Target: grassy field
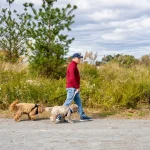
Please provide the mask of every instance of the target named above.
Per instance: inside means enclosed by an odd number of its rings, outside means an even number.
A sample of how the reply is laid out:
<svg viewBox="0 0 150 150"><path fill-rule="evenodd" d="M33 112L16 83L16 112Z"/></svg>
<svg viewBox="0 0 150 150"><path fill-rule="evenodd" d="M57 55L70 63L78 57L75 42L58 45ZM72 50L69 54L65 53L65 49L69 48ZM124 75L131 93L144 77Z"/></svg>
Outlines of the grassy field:
<svg viewBox="0 0 150 150"><path fill-rule="evenodd" d="M79 66L81 77L81 96L83 103L84 108L105 111L109 112L109 111L113 112L117 110L129 109L134 108L138 109L140 108L145 109L149 109L150 95L150 69L143 65L135 65L129 68L121 67L116 63L111 63L113 62L102 65L98 68L96 66L85 64L80 64ZM4 110L8 109L11 102L17 99L21 102L27 102L42 103L47 106L62 105L66 97L65 82L65 78L61 78L57 80L54 79L38 77L36 74L32 74L29 70L27 65L19 64L12 64L1 62L0 65L0 109Z"/></svg>

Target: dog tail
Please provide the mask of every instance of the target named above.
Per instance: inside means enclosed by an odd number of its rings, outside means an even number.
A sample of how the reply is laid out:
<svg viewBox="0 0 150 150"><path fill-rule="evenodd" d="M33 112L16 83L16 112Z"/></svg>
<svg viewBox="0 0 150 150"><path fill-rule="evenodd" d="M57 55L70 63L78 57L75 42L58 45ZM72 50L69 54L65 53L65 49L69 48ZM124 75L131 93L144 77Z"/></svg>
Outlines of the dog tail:
<svg viewBox="0 0 150 150"><path fill-rule="evenodd" d="M16 101L12 102L9 108L10 111L14 111L16 108L16 104L20 103L19 102L17 99Z"/></svg>
<svg viewBox="0 0 150 150"><path fill-rule="evenodd" d="M45 110L46 111L50 112L53 108L54 107L46 107Z"/></svg>

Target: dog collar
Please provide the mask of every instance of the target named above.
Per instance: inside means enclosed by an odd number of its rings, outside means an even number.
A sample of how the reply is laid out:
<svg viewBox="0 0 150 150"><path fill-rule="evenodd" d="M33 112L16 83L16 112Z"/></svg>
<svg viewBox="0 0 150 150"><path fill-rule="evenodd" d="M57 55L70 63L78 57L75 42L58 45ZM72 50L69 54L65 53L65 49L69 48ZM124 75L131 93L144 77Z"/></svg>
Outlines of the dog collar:
<svg viewBox="0 0 150 150"><path fill-rule="evenodd" d="M70 107L68 111L71 111L69 112L73 113L72 109Z"/></svg>
<svg viewBox="0 0 150 150"><path fill-rule="evenodd" d="M67 116L67 115L69 111L72 113L73 113L72 109L70 108L68 108L68 110L65 116Z"/></svg>

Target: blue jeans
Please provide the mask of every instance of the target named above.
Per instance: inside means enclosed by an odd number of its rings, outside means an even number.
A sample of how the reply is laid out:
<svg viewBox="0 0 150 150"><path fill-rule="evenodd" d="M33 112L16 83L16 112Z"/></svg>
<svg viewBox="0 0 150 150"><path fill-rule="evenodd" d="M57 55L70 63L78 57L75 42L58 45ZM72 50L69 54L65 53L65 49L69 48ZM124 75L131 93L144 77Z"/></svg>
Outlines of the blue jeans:
<svg viewBox="0 0 150 150"><path fill-rule="evenodd" d="M86 116L83 110L82 105L82 101L80 97L80 93L79 92L75 94L77 95L74 96L76 89L74 88L68 88L66 89L67 91L67 96L66 100L63 105L64 106L68 106L72 103L73 99L74 101L78 106L78 112L80 116L81 117Z"/></svg>

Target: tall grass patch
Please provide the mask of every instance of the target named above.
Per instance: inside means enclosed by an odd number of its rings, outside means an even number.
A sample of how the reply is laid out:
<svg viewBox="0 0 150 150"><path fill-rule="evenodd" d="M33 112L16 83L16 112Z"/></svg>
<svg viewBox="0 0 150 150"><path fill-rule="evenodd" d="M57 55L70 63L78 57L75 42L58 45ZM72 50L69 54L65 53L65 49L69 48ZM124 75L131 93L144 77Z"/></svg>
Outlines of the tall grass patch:
<svg viewBox="0 0 150 150"><path fill-rule="evenodd" d="M65 86L65 79L61 79L61 78L58 80L46 78L39 77L31 74L26 70L19 71L9 70L1 69L0 76L0 108L3 109L8 108L11 102L19 98L20 102L25 102L42 103L48 106L61 105L62 105L65 99L65 93L66 95Z"/></svg>
<svg viewBox="0 0 150 150"><path fill-rule="evenodd" d="M84 107L92 108L96 108L104 110L116 110L122 108L134 108L138 107L144 103L149 105L150 93L150 70L146 66L138 65L128 68L123 67L119 66L119 64L111 62L100 66L98 69L95 65L83 64L85 63L79 65L80 75L81 73L81 89L80 87L82 101ZM53 79L49 78L41 77L28 71L28 68L22 69L11 69L14 67L10 67L10 69L6 69L1 66L0 69L0 109L7 109L11 102L18 99L22 102L44 103L47 106L62 105L66 98L66 91L65 87L66 83L65 78Z"/></svg>
<svg viewBox="0 0 150 150"><path fill-rule="evenodd" d="M131 68L129 68L119 67L119 65L115 63L108 63L98 69L94 67L92 69L92 73L94 68L95 70L95 77L86 75L87 71L90 67L84 66L86 68L81 70L84 75L82 82L82 88L81 92L83 93L83 103L88 107L99 108L108 110L111 109L116 109L124 107L129 108L136 108L138 102L143 101L148 102L148 101L150 97L150 77L149 79L150 74L149 70L145 67L141 66L135 66Z"/></svg>

